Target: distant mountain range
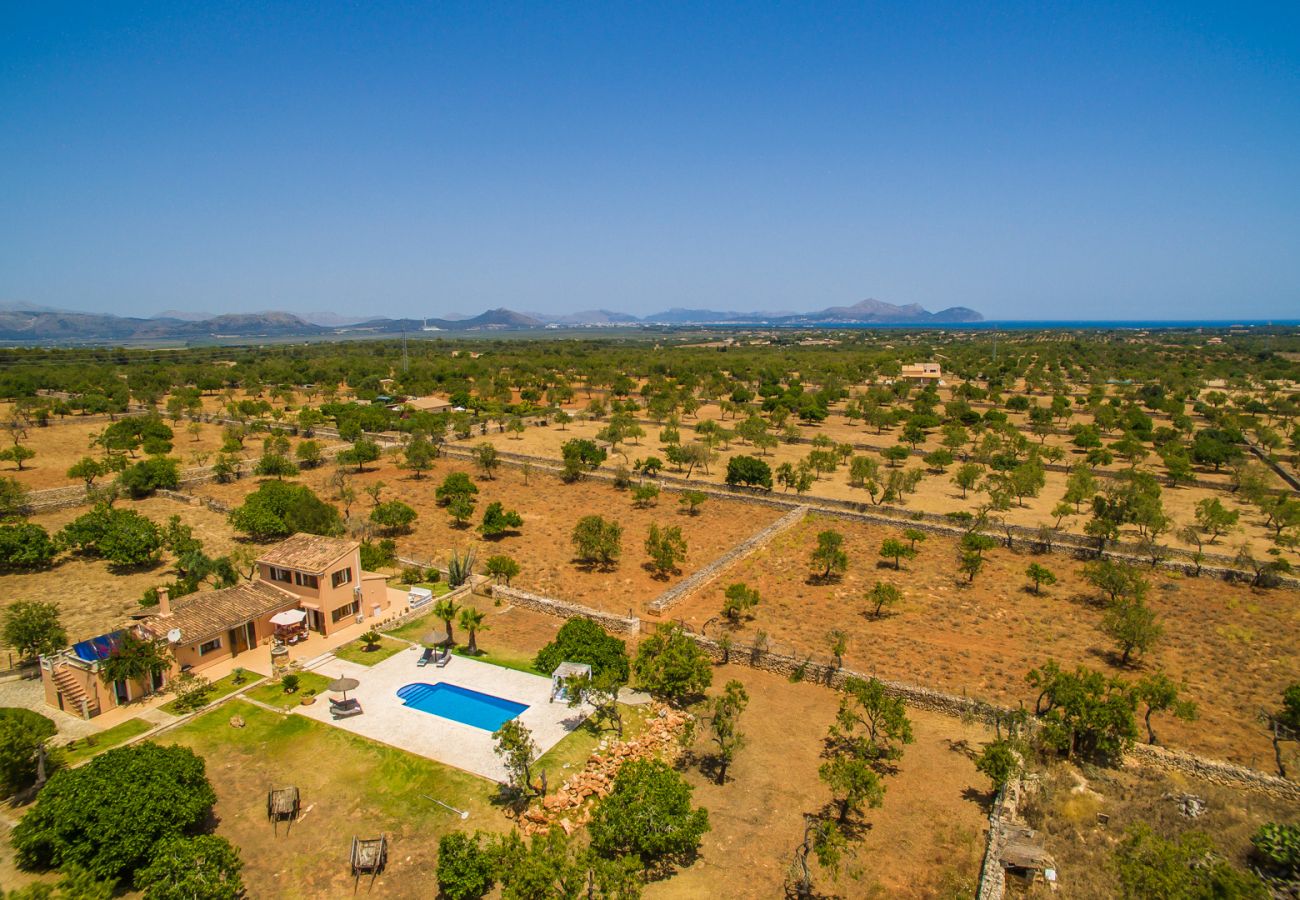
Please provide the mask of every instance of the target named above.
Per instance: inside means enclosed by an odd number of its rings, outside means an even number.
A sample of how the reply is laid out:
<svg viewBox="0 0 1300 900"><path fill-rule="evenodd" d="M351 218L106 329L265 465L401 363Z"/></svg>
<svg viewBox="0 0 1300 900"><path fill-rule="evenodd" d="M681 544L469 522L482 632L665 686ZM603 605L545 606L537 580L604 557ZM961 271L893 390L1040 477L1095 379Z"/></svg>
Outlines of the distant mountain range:
<svg viewBox="0 0 1300 900"><path fill-rule="evenodd" d="M351 319L323 311L301 316L278 311L210 316L170 310L154 317L142 318L76 312L24 305L0 307L0 341L34 343L142 341L157 340L218 340L232 338L268 338L340 336L408 332L462 332L541 329L563 327L601 327L651 325L707 325L711 324L825 327L883 324L896 325L956 324L983 321L983 315L967 307L953 307L932 313L915 304L901 306L869 298L851 306L829 308L809 313L724 312L715 310L674 308L642 317L606 310L593 310L563 315L516 312L502 307L468 317Z"/></svg>

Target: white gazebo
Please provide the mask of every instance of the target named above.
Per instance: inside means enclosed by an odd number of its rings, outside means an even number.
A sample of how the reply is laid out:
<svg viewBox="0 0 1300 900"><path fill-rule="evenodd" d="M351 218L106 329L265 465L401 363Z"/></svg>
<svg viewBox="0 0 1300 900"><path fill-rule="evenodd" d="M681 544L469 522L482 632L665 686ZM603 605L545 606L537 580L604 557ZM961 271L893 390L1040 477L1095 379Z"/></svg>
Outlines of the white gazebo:
<svg viewBox="0 0 1300 900"><path fill-rule="evenodd" d="M590 680L592 670L589 664L568 661L564 661L554 670L551 677L552 681L551 700L553 702L558 699L567 702L569 698L564 685L565 680L575 676L579 676Z"/></svg>

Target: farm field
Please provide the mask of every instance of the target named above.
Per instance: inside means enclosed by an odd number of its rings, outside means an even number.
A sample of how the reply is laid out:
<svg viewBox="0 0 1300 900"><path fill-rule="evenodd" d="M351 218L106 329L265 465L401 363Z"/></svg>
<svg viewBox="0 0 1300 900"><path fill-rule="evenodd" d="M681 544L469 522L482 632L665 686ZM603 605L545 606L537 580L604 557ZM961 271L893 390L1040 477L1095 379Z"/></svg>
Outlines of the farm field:
<svg viewBox="0 0 1300 900"><path fill-rule="evenodd" d="M25 462L21 472L12 462L0 463L0 475L12 477L29 490L36 490L82 484L80 480L67 477L67 469L84 457L99 457L103 451L91 445L92 438L111 423L101 420L83 423L73 416L63 420L53 419L48 426L29 426L23 443L36 452L36 456ZM168 419L164 422L174 431L172 456L179 460L182 470L212 463L223 443L223 425L200 421L197 432L189 431L190 422L186 419L177 424ZM262 434L249 434L242 454L250 466L261 452ZM290 453L303 438L290 436ZM324 446L337 442L321 438L316 440ZM146 458L143 453L137 453L133 461Z"/></svg>
<svg viewBox="0 0 1300 900"><path fill-rule="evenodd" d="M1194 524L1195 504L1208 497L1216 497L1229 509L1240 513L1238 529L1205 546L1206 551L1232 556L1243 542L1260 555L1273 544L1262 514L1235 494L1194 486L1165 487L1162 496L1166 512L1177 525L1161 539L1168 546L1195 549L1175 534L1179 526ZM605 424L599 421L575 421L564 428L531 426L521 435L490 433L461 443L467 447L487 439L501 450L559 460L563 442L576 438L593 439ZM900 464L903 468L923 470L925 475L903 505L893 501L892 506L929 513L974 512L985 495L973 490L963 499L952 478L955 465L942 474L928 471L916 456ZM1028 497L997 514L1010 524L1033 528L1056 521L1051 511L1066 492L1067 473L1049 470L1045 475L1046 483L1037 497ZM733 441L726 447L716 447L717 456L706 473L697 468L691 477L724 484L728 459L739 455L758 456L774 470L782 463L797 464L812 449L809 445L782 443L765 454L740 441ZM869 504L873 501L865 490L850 485L847 464L817 480L803 497L823 497ZM657 439L658 428L646 424L647 435L635 444L624 444L602 467L608 471L649 455L664 456L664 446ZM874 436L858 425L830 435L834 441L858 441L885 447L897 442L891 435ZM1064 519L1062 530L1080 535L1089 510L1081 508L1081 514ZM826 432L825 426L802 426L803 435L810 438ZM1130 527L1122 532L1125 540L1136 540L1136 531ZM680 429L685 441L693 420L686 420ZM1209 471L1196 473L1198 478L1216 479ZM1300 555L1293 549L1286 555L1300 563ZM1282 482L1270 473L1270 483L1280 487ZM679 476L685 473L666 468L664 473ZM1216 477L1227 487L1228 473ZM1065 464L1073 463L1073 452L1067 452ZM709 418L702 410L697 420ZM868 456L879 454L858 450Z"/></svg>
<svg viewBox="0 0 1300 900"><path fill-rule="evenodd" d="M1083 664L1134 679L1158 667L1187 684L1187 695L1199 705L1200 720L1190 724L1168 718L1157 723L1157 734L1171 745L1263 769L1271 768L1272 747L1256 717L1260 709L1276 706L1285 687L1300 678L1300 610L1294 590L1256 590L1208 578L1177 577L1159 570L1142 572L1153 583L1147 600L1164 627L1164 635L1139 666L1126 670L1111 665L1113 642L1102 633L1097 591L1082 579L1082 563L1061 554L1041 556L995 548L972 585L956 572L956 541L931 534L899 572L877 555L882 540L901 536L901 529L814 515L722 574L716 581L669 611L697 631L712 619L708 634L722 634L723 591L728 584L744 581L763 596L752 617L733 634L737 643L747 643L759 629L769 634L773 650L829 660L826 633L836 627L850 635L844 665L865 673L1012 705L1035 700L1023 676L1052 657L1065 665ZM850 567L837 583L809 584L810 560L818 532L828 528L844 533ZM899 586L904 598L900 606L875 621L864 595L878 580ZM1048 566L1060 581L1034 595L1024 571L1033 561Z"/></svg>
<svg viewBox="0 0 1300 900"><path fill-rule="evenodd" d="M680 510L674 494L662 493L656 507L634 509L629 492L618 492L606 483L588 479L567 486L550 473L532 472L526 485L520 468L501 465L493 480L477 476L469 463L441 458L419 481L387 459L348 477L359 498L350 509L353 519L364 519L372 505L362 488L383 481L383 499L402 499L420 513L410 533L397 538L399 553L429 562L444 563L451 552L475 548L479 564L490 555L501 553L514 557L523 568L511 586L621 614L636 611L676 581L713 560L731 546L780 517L780 510L732 501L708 500L693 517ZM623 528L622 557L611 571L576 566L570 536L579 517L595 513L618 522ZM665 580L656 578L645 567L644 539L651 523L681 527L688 554L681 575ZM477 505L470 527L458 528L436 501L435 490L451 471L470 474L478 488ZM488 504L495 501L519 512L525 522L519 533L485 541L474 530ZM193 492L234 504L257 485L250 478L226 484L207 483L195 487ZM304 473L300 479L324 497L329 497L333 465Z"/></svg>

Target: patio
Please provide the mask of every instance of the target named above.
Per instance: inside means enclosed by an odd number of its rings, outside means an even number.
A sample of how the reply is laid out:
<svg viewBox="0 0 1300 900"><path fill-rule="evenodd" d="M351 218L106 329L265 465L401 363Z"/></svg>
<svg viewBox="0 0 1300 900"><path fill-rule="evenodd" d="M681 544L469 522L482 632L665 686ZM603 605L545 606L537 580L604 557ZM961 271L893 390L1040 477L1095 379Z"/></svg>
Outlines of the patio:
<svg viewBox="0 0 1300 900"><path fill-rule="evenodd" d="M416 666L422 648L413 646L371 667L331 659L313 670L332 679L341 676L355 678L360 684L347 695L358 700L365 713L334 721L325 698L313 705L295 707L295 712L375 740L499 782L506 781L506 771L493 749L491 732L405 706L397 694L398 688L417 682L449 684L529 705L517 718L530 732L542 755L582 723L592 711L586 704L571 709L564 701L551 702L551 679L454 655L444 668Z"/></svg>

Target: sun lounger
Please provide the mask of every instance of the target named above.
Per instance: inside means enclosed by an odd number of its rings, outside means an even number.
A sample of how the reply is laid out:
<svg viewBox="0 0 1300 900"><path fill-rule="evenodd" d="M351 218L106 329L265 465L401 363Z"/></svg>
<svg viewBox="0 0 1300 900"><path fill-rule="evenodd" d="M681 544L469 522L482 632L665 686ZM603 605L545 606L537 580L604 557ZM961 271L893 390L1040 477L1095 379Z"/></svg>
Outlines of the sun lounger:
<svg viewBox="0 0 1300 900"><path fill-rule="evenodd" d="M333 718L338 719L362 714L363 710L357 699L350 699L343 701L338 701L330 699L330 710Z"/></svg>
<svg viewBox="0 0 1300 900"><path fill-rule="evenodd" d="M451 656L451 653L450 649L444 649L435 661L435 665L440 668L446 666L450 660Z"/></svg>
<svg viewBox="0 0 1300 900"><path fill-rule="evenodd" d="M430 662L434 660L435 652L433 648L425 648L418 661L416 666L423 667L425 666Z"/></svg>

